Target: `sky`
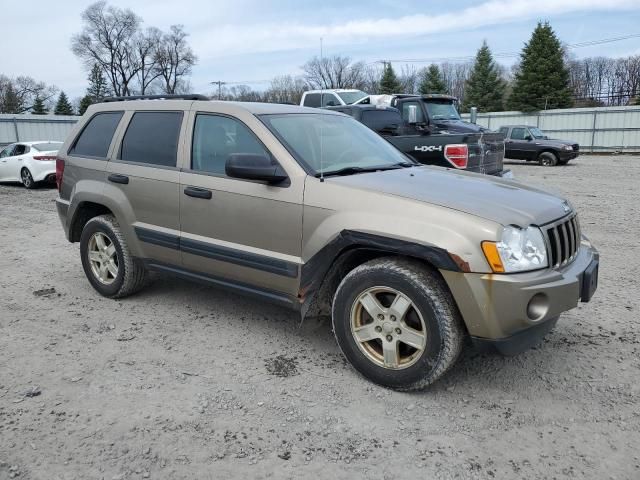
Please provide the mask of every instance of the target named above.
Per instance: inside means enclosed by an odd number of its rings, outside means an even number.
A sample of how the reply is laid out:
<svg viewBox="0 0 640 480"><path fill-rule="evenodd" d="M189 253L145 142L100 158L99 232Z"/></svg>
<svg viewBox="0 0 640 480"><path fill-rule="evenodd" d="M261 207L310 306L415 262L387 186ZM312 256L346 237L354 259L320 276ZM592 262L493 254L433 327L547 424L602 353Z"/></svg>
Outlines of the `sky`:
<svg viewBox="0 0 640 480"><path fill-rule="evenodd" d="M144 20L144 26L155 26L165 30L172 24L183 24L199 61L190 79L194 92L207 94L213 92L212 81L248 84L257 89L265 89L273 76L284 74L299 74L305 61L320 53L320 37L325 56L339 54L369 63L384 59L401 60L393 65L400 67L405 59L451 58L473 56L485 39L494 53L519 52L539 20L549 21L563 43L572 44L640 33L640 0L447 0L325 0L321 2L298 0L241 0L227 1L205 0L110 0L110 4L132 10ZM0 73L10 76L28 75L64 90L72 99L84 95L87 74L81 62L70 50L71 36L81 31L81 12L92 2L77 0L0 0L1 18L16 20L4 22L0 50ZM578 58L599 55L617 57L640 53L640 36L626 40L570 50ZM517 58L498 58L499 63L510 66ZM428 63L414 63L419 68Z"/></svg>

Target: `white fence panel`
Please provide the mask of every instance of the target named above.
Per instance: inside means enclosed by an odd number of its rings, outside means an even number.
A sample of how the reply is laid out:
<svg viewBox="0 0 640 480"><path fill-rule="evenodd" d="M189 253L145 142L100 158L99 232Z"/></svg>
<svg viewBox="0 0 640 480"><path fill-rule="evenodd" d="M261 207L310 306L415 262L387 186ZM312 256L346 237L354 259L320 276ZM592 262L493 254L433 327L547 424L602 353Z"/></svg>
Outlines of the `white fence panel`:
<svg viewBox="0 0 640 480"><path fill-rule="evenodd" d="M523 124L533 126L537 126L551 137L579 142L582 151L601 152L622 152L627 153L640 152L640 106L635 106L584 108L550 110L531 113L513 112L501 112L479 113L477 119L477 124L496 130L505 125ZM462 117L467 120L470 116L466 114Z"/></svg>

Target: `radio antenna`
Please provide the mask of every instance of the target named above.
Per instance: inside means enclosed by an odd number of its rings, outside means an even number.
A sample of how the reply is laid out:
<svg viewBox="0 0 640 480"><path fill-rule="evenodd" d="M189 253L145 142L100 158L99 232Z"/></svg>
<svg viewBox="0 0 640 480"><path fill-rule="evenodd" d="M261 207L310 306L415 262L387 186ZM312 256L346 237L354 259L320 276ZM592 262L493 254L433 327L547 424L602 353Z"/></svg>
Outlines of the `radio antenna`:
<svg viewBox="0 0 640 480"><path fill-rule="evenodd" d="M324 182L323 161L323 121L321 116L320 129L320 182ZM320 68L322 69L324 68L323 57L323 39L324 38L320 37ZM323 106L324 82L323 76L321 76L323 82L321 85L321 93L320 91L321 99L321 103L320 108L324 107Z"/></svg>

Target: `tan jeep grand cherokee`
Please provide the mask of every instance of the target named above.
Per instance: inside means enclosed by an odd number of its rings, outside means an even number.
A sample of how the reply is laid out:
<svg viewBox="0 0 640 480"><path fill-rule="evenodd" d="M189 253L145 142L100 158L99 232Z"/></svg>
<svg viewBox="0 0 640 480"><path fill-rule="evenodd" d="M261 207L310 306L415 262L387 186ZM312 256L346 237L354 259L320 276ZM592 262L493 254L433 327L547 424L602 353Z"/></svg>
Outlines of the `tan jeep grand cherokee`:
<svg viewBox="0 0 640 480"><path fill-rule="evenodd" d="M58 211L68 239L80 243L81 261L88 280L101 295L114 298L132 294L143 286L146 270L158 270L272 301L300 311L302 316L331 313L337 344L356 370L375 383L398 389L416 389L433 383L453 365L467 337L510 355L532 346L556 324L559 314L589 300L597 286L598 253L581 233L577 215L565 199L513 181L416 164L362 124L342 114L294 106L253 103L216 102L194 95L159 99L153 97L117 99L90 106L60 150L57 163Z"/></svg>

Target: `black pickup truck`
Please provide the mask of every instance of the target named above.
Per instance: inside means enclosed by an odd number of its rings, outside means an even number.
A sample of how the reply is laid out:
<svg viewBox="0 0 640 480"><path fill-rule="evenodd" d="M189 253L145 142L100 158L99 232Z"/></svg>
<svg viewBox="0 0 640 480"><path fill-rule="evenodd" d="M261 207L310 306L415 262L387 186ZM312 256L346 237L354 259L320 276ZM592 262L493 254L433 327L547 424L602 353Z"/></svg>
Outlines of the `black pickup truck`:
<svg viewBox="0 0 640 480"><path fill-rule="evenodd" d="M524 125L514 125L512 126L503 126L498 130L505 136L505 157L511 159L520 159L530 161L537 161L543 166L547 166L566 165L570 160L578 157L579 153L579 144L574 142L565 140L551 139L536 127Z"/></svg>
<svg viewBox="0 0 640 480"><path fill-rule="evenodd" d="M461 119L455 106L456 98L451 96L431 94L433 95L393 95L389 106L369 104L326 107L329 109L348 114L378 133L403 152L421 163L465 170L499 176L510 177L512 172L503 170L504 144L502 135Z"/></svg>

